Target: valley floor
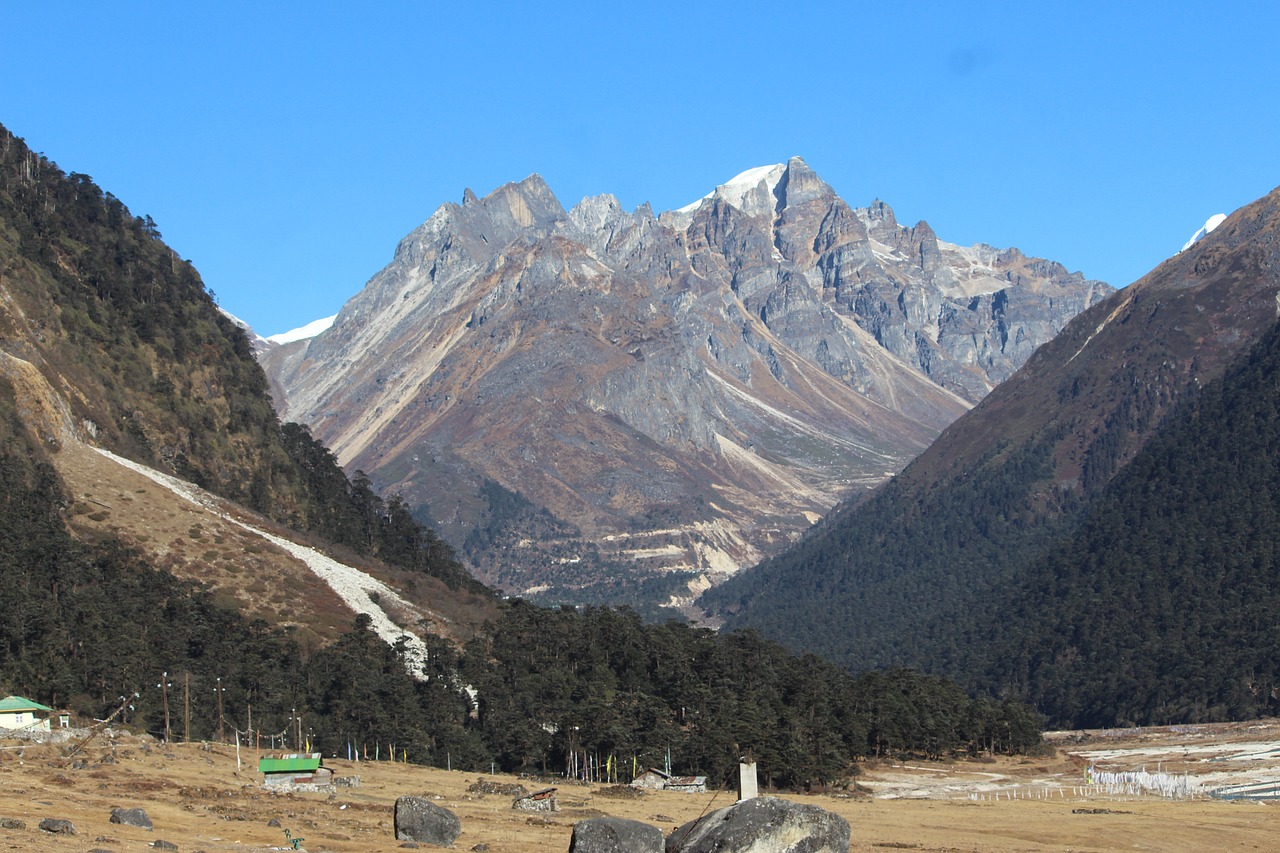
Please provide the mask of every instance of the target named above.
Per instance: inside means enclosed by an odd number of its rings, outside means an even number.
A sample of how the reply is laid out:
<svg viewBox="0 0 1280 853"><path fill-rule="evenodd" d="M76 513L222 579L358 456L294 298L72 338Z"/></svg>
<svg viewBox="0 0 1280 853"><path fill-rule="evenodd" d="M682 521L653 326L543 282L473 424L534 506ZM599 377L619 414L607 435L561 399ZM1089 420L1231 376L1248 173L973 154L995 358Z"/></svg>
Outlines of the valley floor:
<svg viewBox="0 0 1280 853"><path fill-rule="evenodd" d="M359 776L362 785L336 793L276 793L263 790L253 754L230 745L170 744L122 734L110 741L101 737L86 749L76 770L58 748L0 739L0 818L18 819L25 828L0 828L0 846L13 851L140 851L159 839L173 842L182 853L292 849L284 830L303 838L303 850L367 853L393 848L392 806L399 795L429 796L458 815L463 827L455 848L528 853L568 850L573 823L591 816L611 815L649 822L667 833L686 821L733 802L733 793L686 794L648 791L639 796L611 796L610 786L559 784L560 812L532 813L512 810L512 797L468 790L478 779L543 787L527 780L380 762L325 761L340 776ZM1280 777L1280 722L1049 735L1056 753L1048 757L946 762L869 763L858 778L859 793L849 796L787 794L787 798L814 803L844 816L853 827L851 850L986 851L1190 851L1274 849L1280 830L1280 802L1215 799L1203 794L1180 800L1107 791L1086 781L1087 766L1097 773L1148 769L1218 787ZM142 807L155 826L153 832L107 822L114 807ZM59 837L36 828L43 817L70 819L79 834Z"/></svg>

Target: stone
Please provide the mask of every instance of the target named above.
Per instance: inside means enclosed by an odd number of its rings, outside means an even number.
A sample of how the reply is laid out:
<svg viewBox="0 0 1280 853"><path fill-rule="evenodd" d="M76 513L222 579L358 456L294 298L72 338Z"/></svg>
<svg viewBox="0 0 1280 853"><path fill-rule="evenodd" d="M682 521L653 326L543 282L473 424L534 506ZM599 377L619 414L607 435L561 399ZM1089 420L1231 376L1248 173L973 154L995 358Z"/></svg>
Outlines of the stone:
<svg viewBox="0 0 1280 853"><path fill-rule="evenodd" d="M569 849L570 853L664 853L664 838L661 830L644 822L614 817L600 817L581 821L574 825Z"/></svg>
<svg viewBox="0 0 1280 853"><path fill-rule="evenodd" d="M534 811L545 811L554 812L559 810L555 788L547 788L521 796L513 801L512 808L517 810Z"/></svg>
<svg viewBox="0 0 1280 853"><path fill-rule="evenodd" d="M178 845L175 844L166 840L157 839L156 841L152 842L149 846L156 849L160 849L170 851L174 851L178 850Z"/></svg>
<svg viewBox="0 0 1280 853"><path fill-rule="evenodd" d="M5 818L0 818L0 828L16 830L22 830L26 828L25 822L19 819L3 817Z"/></svg>
<svg viewBox="0 0 1280 853"><path fill-rule="evenodd" d="M767 850L771 853L848 853L851 831L847 821L831 812L814 805L800 804L774 797L756 797L727 807L685 824L673 831L666 841L666 853L745 853L750 850Z"/></svg>
<svg viewBox="0 0 1280 853"><path fill-rule="evenodd" d="M38 828L43 831L55 834L72 835L77 834L74 824L68 820L63 819L45 818L40 821Z"/></svg>
<svg viewBox="0 0 1280 853"><path fill-rule="evenodd" d="M143 808L114 808L108 822L142 828L149 830L153 829L152 822Z"/></svg>
<svg viewBox="0 0 1280 853"><path fill-rule="evenodd" d="M394 810L394 820L395 838L400 841L413 841L450 847L461 832L461 823L454 813L421 797L405 796L396 800Z"/></svg>

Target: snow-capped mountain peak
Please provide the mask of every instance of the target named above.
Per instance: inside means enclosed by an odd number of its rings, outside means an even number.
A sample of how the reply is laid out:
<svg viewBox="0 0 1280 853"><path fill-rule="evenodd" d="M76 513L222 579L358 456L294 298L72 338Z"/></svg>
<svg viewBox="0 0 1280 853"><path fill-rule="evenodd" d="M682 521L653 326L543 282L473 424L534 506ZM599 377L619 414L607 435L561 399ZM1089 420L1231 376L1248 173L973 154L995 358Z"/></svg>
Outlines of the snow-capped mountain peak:
<svg viewBox="0 0 1280 853"><path fill-rule="evenodd" d="M1195 232L1182 248L1181 251L1185 251L1217 228L1226 218L1226 214L1219 213L1211 216L1199 230Z"/></svg>

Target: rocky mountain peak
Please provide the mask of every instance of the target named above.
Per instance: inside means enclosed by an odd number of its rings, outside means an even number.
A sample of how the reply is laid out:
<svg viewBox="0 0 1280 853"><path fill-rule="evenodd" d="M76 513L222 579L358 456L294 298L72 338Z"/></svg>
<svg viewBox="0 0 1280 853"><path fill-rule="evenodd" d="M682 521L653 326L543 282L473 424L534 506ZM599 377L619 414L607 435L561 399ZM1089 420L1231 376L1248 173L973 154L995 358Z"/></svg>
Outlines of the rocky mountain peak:
<svg viewBox="0 0 1280 853"><path fill-rule="evenodd" d="M799 157L793 157L789 159L774 191L778 201L777 211L790 207L797 207L818 199L828 199L835 196L834 191Z"/></svg>
<svg viewBox="0 0 1280 853"><path fill-rule="evenodd" d="M1069 319L1109 289L1076 275L1045 279L1024 263L1015 286L988 252L945 244L924 224L901 229L886 204L853 210L798 157L741 173L692 205L654 217L647 204L628 214L610 194L585 198L567 212L538 175L441 208L402 242L394 260L346 304L332 328L268 368L285 392L289 417L308 423L342 461L429 512L442 534L463 548L483 526L490 545L469 554L485 581L512 589L546 588L577 597L615 571L640 572L667 595L730 573L779 547L852 489L870 487L894 472ZM537 536L493 515L494 487L514 492L556 521Z"/></svg>

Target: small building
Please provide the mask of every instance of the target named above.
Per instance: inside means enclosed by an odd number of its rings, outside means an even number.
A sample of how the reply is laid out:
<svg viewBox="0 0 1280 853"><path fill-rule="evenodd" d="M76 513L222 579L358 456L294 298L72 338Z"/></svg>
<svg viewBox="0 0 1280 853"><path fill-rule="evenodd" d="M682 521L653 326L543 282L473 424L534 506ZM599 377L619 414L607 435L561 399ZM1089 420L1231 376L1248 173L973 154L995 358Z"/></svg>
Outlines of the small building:
<svg viewBox="0 0 1280 853"><path fill-rule="evenodd" d="M635 777L630 785L634 787L652 790L667 790L691 793L706 793L706 776L674 776L656 768L649 768Z"/></svg>
<svg viewBox="0 0 1280 853"><path fill-rule="evenodd" d="M669 778L664 786L663 790L675 791L689 793L705 793L707 789L705 776L674 776Z"/></svg>
<svg viewBox="0 0 1280 853"><path fill-rule="evenodd" d="M671 778L670 774L656 768L648 768L633 779L630 784L633 787L651 790L660 790L664 788L667 781Z"/></svg>
<svg viewBox="0 0 1280 853"><path fill-rule="evenodd" d="M19 696L10 695L0 701L0 728L12 731L19 730L49 732L51 728L47 714L54 710L50 707Z"/></svg>
<svg viewBox="0 0 1280 853"><path fill-rule="evenodd" d="M319 785L324 786L333 785L333 775L331 769L321 766L322 753L296 753L263 756L259 762L259 771L264 774L264 784L269 787L279 786Z"/></svg>

